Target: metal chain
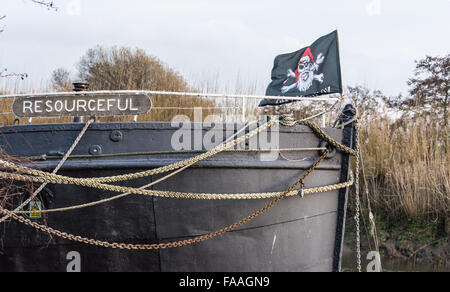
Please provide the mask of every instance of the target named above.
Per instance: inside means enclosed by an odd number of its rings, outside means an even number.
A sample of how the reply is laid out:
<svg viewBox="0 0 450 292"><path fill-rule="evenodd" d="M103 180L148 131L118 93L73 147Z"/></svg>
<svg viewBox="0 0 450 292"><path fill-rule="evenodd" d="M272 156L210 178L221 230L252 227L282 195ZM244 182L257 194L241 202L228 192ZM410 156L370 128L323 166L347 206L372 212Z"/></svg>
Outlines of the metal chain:
<svg viewBox="0 0 450 292"><path fill-rule="evenodd" d="M355 173L355 199L356 213L354 218L356 223L356 242L357 262L357 266L358 272L362 272L361 263L361 251L360 228L360 187L359 183L360 163L360 144L359 142L360 126L358 122L356 122L355 131L356 131L355 140L356 155L355 162L356 166Z"/></svg>
<svg viewBox="0 0 450 292"><path fill-rule="evenodd" d="M107 248L130 250L151 250L181 247L205 241L235 230L241 226L246 224L266 212L277 204L299 186L304 184L304 181L328 155L327 149L318 160L314 163L312 167L305 172L299 180L282 194L263 208L259 210L247 217L227 227L206 235L196 237L191 239L168 243L150 244L145 245L139 244L113 243L86 238L60 231L34 222L5 209L0 206L0 213L8 215L12 218L26 225L49 234L73 241Z"/></svg>

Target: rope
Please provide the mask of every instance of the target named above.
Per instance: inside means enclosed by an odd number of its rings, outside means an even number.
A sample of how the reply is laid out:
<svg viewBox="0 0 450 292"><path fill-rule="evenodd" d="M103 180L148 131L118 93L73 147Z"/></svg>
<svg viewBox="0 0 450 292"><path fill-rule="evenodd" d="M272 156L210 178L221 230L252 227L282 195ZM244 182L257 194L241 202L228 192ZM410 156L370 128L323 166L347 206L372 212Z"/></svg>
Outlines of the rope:
<svg viewBox="0 0 450 292"><path fill-rule="evenodd" d="M277 204L296 188L304 185L304 181L327 156L329 152L326 150L322 156L316 161L312 167L305 172L299 180L282 194L263 208L259 210L247 217L227 227L206 235L196 237L191 239L168 243L150 244L143 245L139 244L113 243L91 239L85 237L77 236L45 226L24 218L5 209L0 206L0 213L8 215L12 218L24 224L49 234L73 241L107 248L130 250L153 250L180 247L190 245L208 240L232 231L249 222L266 212Z"/></svg>
<svg viewBox="0 0 450 292"><path fill-rule="evenodd" d="M153 196L172 198L199 199L235 199L235 196L229 195L218 196L214 194L197 194L154 191L99 183L99 181L116 181L137 178L162 172L161 170L167 171L189 166L199 161L222 151L230 147L227 140L224 144L218 147L213 150L193 158L161 168L144 172L106 178L94 179L86 179L74 178L62 176L28 168L4 161L0 161L0 165L30 175L23 175L15 173L0 172L0 177L7 178L12 178L19 181L48 183L59 184L69 184L105 190L121 193L126 193ZM245 140L258 133L272 124L275 120L272 120L252 132L230 143L234 145L241 143L241 140Z"/></svg>
<svg viewBox="0 0 450 292"><path fill-rule="evenodd" d="M75 140L72 145L59 163L53 171L52 173L55 174L57 173L69 157L84 135L89 127L94 121L95 120L91 118L85 125L84 127ZM33 195L14 210L17 211L21 209L28 204L44 189L47 184L45 182L32 194ZM9 216L4 216L4 217L0 219L0 224L9 218Z"/></svg>
<svg viewBox="0 0 450 292"><path fill-rule="evenodd" d="M189 164L179 171L173 173L157 181L139 188L140 189L130 188L128 189L129 191L111 198L85 204L51 210L43 210L43 213L47 213L67 211L89 207L108 202L125 197L131 194L136 194L174 198L197 199L219 200L231 199L229 200L256 199L263 199L272 198L280 194L275 192L271 193L230 194L207 194L187 193L175 192L153 191L146 190L144 193L143 190L156 184L159 182L168 178L192 165L193 164ZM304 190L304 194L308 194L324 192L347 187L353 184L353 178L349 182L328 186L309 189ZM27 176L21 176L2 172L0 176L26 181L42 181L38 178L34 178ZM306 151L320 150L324 150L327 148L294 148L290 149L280 149L277 151L284 151L288 152L301 150ZM96 186L103 189L108 188L105 184ZM30 211L22 211L14 213L30 213ZM294 192L288 196L298 195L298 192ZM236 136L246 128L242 129L233 136ZM236 150L237 153L241 151L245 152L249 150ZM59 183L54 181L48 181L54 183ZM231 138L224 142L227 142L234 137Z"/></svg>
<svg viewBox="0 0 450 292"><path fill-rule="evenodd" d="M161 151L141 152L119 153L110 154L88 155L71 155L68 159L74 159L87 158L91 159L100 158L115 157L132 156L155 155L166 155L185 154L189 154L206 153L208 150L182 150L178 151ZM322 151L326 150L326 147L310 147L306 148L294 148L272 149L232 149L222 151L225 153L240 153L263 152L273 152L273 151L282 153L283 152L316 151ZM44 155L40 156L32 156L24 157L30 160L34 160L32 161L41 160L39 161L46 160L59 159L61 156L51 156ZM22 156L12 156L18 158L22 158Z"/></svg>
<svg viewBox="0 0 450 292"><path fill-rule="evenodd" d="M344 153L354 156L356 156L356 151L347 146L343 145L332 138L316 125L314 123L307 121L295 121L293 117L284 115L280 117L280 124L287 127L292 127L296 125L296 124L301 125L307 126L317 135L322 139L326 141L330 145Z"/></svg>
<svg viewBox="0 0 450 292"><path fill-rule="evenodd" d="M158 197L181 199L210 200L227 200L250 199L263 199L273 197L280 193L260 193L238 194L224 194L202 193L189 193L165 191L161 191L149 190L138 188L119 186L97 183L89 184L77 181L68 181L55 178L37 177L27 175L23 175L14 173L0 172L0 178L13 179L17 181L50 183L55 184L76 185L121 193L125 193ZM319 190L327 191L332 189L325 187L321 187Z"/></svg>
<svg viewBox="0 0 450 292"><path fill-rule="evenodd" d="M41 177L41 181L55 183L74 184L78 185L122 192L125 190L119 189L120 187L101 184L107 182L109 183L135 179L162 173L178 169L193 164L210 157L253 137L271 126L275 122L273 119L246 135L242 136L230 143L226 141L214 149L202 154L189 159L166 166L151 170L135 173L116 176L96 178L72 178L49 173L42 171L20 166L10 162L0 160L0 166L36 176ZM281 120L280 123L288 126L292 126L298 123L308 126L323 139L336 148L353 155L355 151L339 143L330 137L314 124L306 121L302 122L293 122L289 123L285 120ZM250 124L248 125L235 134L234 137L246 129ZM26 178L18 176L20 180L28 181ZM6 173L2 173L3 177L5 177ZM46 181L42 179L46 177Z"/></svg>
<svg viewBox="0 0 450 292"><path fill-rule="evenodd" d="M56 179L69 183L77 184L90 187L95 185L95 184L107 182L109 183L135 179L146 177L171 171L193 164L222 152L227 149L235 146L247 140L272 126L277 121L271 120L251 132L236 139L231 142L228 142L238 135L256 121L248 124L227 140L215 148L202 154L189 159L159 168L141 172L109 177L91 178L72 178L54 174L21 166L4 160L0 160L0 166L6 168L15 170L20 172L42 177Z"/></svg>
<svg viewBox="0 0 450 292"><path fill-rule="evenodd" d="M117 192L123 192L133 194L138 194L158 196L171 196L166 194L160 195L156 194L152 194L147 190L127 187L114 186L103 184L87 179L77 179L66 177L58 176L54 174L49 174L45 172L34 170L7 162L3 162L5 166L16 170L23 173L27 173L39 176L35 177L24 175L18 175L20 174L2 172L0 176L6 178L10 178L21 181L30 182L56 183L61 184L72 184L112 191ZM274 121L272 120L249 134L244 136L244 138L249 139L253 134L257 134L267 126L267 127ZM219 150L224 147L229 148L227 143L245 129L252 124L248 124L235 134L224 142L224 146L215 148ZM179 172L196 163L196 159L194 159L188 164L183 166L180 171L176 171L172 174L165 177L162 180L166 179ZM242 137L232 142L239 144ZM184 196L188 198L193 197L192 196ZM201 155L196 157L197 158L203 156ZM175 195L175 197L179 197L179 195Z"/></svg>
<svg viewBox="0 0 450 292"><path fill-rule="evenodd" d="M210 200L217 199L226 200L224 199L242 200L269 199L281 195L281 192L268 192L266 193L258 193L236 194L198 194L191 193L190 195L200 197L209 198ZM110 198L88 203L62 208L49 209L39 211L42 213L53 213L77 210L98 205L122 198L130 195L130 193L124 193ZM302 194L308 195L336 190L349 187L354 184L354 176L351 172L349 181L342 183L318 187L304 189ZM145 189L159 182L165 178L163 178L155 182L141 187L138 189ZM188 193L165 192L173 196L177 194L188 197ZM286 195L290 197L299 195L299 191L293 191ZM33 211L16 211L15 214L29 214Z"/></svg>
<svg viewBox="0 0 450 292"><path fill-rule="evenodd" d="M300 162L308 160L308 157L306 157L302 159L292 159L287 157L283 154L280 152L279 154L281 158L287 161L294 162Z"/></svg>

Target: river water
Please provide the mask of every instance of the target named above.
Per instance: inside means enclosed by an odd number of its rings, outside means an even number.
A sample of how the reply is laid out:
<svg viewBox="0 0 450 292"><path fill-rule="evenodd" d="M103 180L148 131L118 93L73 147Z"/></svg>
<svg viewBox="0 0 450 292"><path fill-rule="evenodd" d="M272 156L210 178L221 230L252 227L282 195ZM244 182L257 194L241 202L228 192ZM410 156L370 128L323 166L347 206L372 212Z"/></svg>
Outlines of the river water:
<svg viewBox="0 0 450 292"><path fill-rule="evenodd" d="M439 266L431 264L418 263L414 263L414 261L409 261L390 259L390 258L381 256L381 261L383 272L450 272L450 265L442 266L444 265ZM356 261L356 253L355 253L347 248L344 248L342 268L343 272L357 272ZM362 268L363 272L366 272L369 261L365 259L365 255L363 253L362 258Z"/></svg>

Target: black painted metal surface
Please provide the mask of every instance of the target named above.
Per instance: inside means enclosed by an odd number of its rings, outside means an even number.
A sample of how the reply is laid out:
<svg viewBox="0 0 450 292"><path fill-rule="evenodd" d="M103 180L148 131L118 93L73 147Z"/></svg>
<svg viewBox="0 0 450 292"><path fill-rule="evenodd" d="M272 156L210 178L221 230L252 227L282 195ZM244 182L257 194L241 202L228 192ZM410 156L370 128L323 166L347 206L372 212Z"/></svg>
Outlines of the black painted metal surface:
<svg viewBox="0 0 450 292"><path fill-rule="evenodd" d="M65 256L72 250L81 253L81 271L334 271L340 264L340 242L342 238L346 192L334 191L310 196L287 198L267 213L235 231L205 242L186 247L156 251L124 251L88 246L49 236L14 221L0 225L0 271L65 271L68 261ZM247 216L267 204L271 200L206 201L166 199L132 195L103 205L69 212L49 214L36 221L69 233L111 242L152 243L175 241L209 233L227 226ZM100 146L102 154L112 154L156 151L171 151L171 137L179 128L166 123L94 123L72 154L93 156L68 160L59 173L76 177L88 177L107 176L134 172L165 165L191 157L195 154L169 154L101 157L92 153L93 146ZM188 192L236 193L284 191L300 177L319 155L316 150L283 154L291 159L304 161L288 161L280 157L276 161L262 162L258 153L223 153L201 162L195 166L157 185L152 189ZM0 129L0 146L10 155L39 156L66 151L82 128L82 124L36 125L5 127ZM59 208L104 199L117 194L101 190L62 185L49 185L46 190L53 195L47 208ZM306 181L306 188L337 183L348 177L349 159L339 152L333 158L325 161ZM306 127L280 128L280 148L318 147L321 141ZM338 141L351 145L346 130L330 129L325 131ZM160 175L126 182L119 184L138 187L160 178ZM32 166L52 170L59 160L33 161ZM228 137L243 125L236 125L223 131ZM212 128L203 127L204 135ZM243 144L238 147L249 147Z"/></svg>

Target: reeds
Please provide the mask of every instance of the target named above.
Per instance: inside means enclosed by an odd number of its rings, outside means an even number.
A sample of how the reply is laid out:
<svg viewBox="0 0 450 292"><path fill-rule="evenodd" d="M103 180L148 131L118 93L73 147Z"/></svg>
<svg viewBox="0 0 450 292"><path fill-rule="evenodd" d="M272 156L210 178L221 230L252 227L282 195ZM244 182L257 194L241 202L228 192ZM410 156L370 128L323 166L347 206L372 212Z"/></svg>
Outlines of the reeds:
<svg viewBox="0 0 450 292"><path fill-rule="evenodd" d="M445 153L439 122L434 123L424 118L394 123L386 116L372 118L370 122L363 125L361 136L361 145L364 167L364 173L367 180L366 186L361 182L363 188L367 187L369 191L369 198L375 208L390 217L406 216L410 218L431 220L441 217L448 217L450 197L450 155Z"/></svg>

